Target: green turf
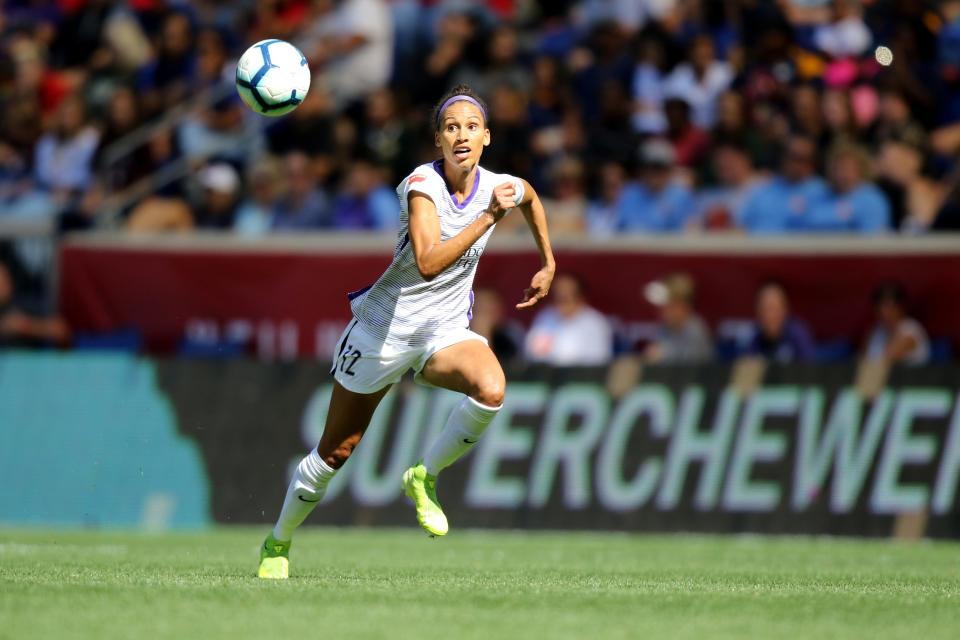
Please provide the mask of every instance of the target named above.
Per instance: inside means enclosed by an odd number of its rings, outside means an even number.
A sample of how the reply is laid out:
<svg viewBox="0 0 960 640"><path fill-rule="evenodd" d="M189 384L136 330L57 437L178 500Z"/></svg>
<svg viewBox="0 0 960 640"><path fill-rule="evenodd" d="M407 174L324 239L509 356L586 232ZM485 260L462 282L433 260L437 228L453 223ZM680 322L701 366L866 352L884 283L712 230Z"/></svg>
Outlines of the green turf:
<svg viewBox="0 0 960 640"><path fill-rule="evenodd" d="M960 545L786 538L456 532L434 541L412 530L306 529L294 541L291 581L265 583L254 578L256 552L265 529L233 528L195 534L39 533L0 529L0 638L284 638L303 639L416 638L420 639L611 638L912 638L960 638Z"/></svg>

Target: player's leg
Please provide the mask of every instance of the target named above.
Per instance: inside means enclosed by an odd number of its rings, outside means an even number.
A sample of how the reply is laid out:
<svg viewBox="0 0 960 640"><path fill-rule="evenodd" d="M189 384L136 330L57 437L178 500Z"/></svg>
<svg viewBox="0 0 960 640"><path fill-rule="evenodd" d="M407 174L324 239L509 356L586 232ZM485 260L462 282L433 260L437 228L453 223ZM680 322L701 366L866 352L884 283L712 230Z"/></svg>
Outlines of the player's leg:
<svg viewBox="0 0 960 640"><path fill-rule="evenodd" d="M502 405L504 397L506 383L504 374L499 362L490 348L481 340L466 340L440 350L429 359L420 373L425 381L435 386L462 393L466 396L453 410L437 438L428 446L423 461L428 473L435 475L465 454L479 439Z"/></svg>
<svg viewBox="0 0 960 640"><path fill-rule="evenodd" d="M289 541L293 532L302 522L324 496L328 482L349 457L361 439L379 403L388 390L389 386L371 394L361 394L350 391L335 381L324 429L318 447L310 452L297 467L289 486L282 510L273 532L275 539Z"/></svg>
<svg viewBox="0 0 960 640"><path fill-rule="evenodd" d="M469 339L446 347L431 355L418 375L429 384L463 393L465 397L453 410L440 433L428 447L423 461L405 472L403 480L405 493L416 503L418 523L433 536L444 535L448 530L448 523L436 495L436 477L438 473L469 451L479 439L502 405L505 387L505 379L501 366L493 353L482 340Z"/></svg>
<svg viewBox="0 0 960 640"><path fill-rule="evenodd" d="M258 576L266 578L286 578L288 573L288 555L293 532L324 497L327 485L340 467L346 462L361 439L379 403L389 389L389 385L373 393L367 394L355 393L344 388L339 382L335 381L324 430L318 447L310 452L298 465L290 482L277 523L261 549L261 561Z"/></svg>

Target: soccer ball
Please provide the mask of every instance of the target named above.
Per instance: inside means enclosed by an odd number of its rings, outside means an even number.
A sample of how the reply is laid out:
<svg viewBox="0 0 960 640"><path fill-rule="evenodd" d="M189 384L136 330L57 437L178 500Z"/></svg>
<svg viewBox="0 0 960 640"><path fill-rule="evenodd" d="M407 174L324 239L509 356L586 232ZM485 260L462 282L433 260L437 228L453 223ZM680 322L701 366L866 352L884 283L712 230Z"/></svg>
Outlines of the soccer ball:
<svg viewBox="0 0 960 640"><path fill-rule="evenodd" d="M237 63L236 78L237 91L244 103L257 113L268 116L281 116L294 110L304 99L309 89L311 77L308 63L304 55L295 46L282 40L268 39L256 43L244 52Z"/></svg>

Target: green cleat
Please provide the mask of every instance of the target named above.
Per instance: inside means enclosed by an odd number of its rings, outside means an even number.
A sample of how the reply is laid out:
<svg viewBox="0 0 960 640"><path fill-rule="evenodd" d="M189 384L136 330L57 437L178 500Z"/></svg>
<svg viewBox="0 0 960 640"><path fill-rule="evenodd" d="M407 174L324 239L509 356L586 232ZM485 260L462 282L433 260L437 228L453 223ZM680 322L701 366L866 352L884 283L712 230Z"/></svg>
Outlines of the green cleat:
<svg viewBox="0 0 960 640"><path fill-rule="evenodd" d="M432 536L444 536L448 531L448 523L436 496L436 476L429 475L422 463L418 464L406 470L403 475L403 488L406 495L415 503L418 522L423 529Z"/></svg>
<svg viewBox="0 0 960 640"><path fill-rule="evenodd" d="M260 562L257 576L263 579L287 579L289 575L289 553L291 542L282 542L275 539L271 533L267 537L260 550Z"/></svg>

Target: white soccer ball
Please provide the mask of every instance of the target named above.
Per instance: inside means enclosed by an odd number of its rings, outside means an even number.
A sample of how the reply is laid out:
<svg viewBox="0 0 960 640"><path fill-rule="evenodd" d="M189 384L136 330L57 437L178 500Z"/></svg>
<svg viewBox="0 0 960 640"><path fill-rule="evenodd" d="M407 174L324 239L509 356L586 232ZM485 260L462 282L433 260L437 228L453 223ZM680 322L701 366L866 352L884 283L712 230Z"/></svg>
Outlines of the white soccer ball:
<svg viewBox="0 0 960 640"><path fill-rule="evenodd" d="M238 61L236 73L236 84L238 93L245 104L257 113L268 116L281 116L294 110L304 99L309 89L311 77L308 63L304 55L293 45L285 41L274 39L268 39L256 43L246 50Z"/></svg>

